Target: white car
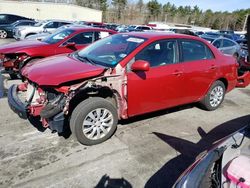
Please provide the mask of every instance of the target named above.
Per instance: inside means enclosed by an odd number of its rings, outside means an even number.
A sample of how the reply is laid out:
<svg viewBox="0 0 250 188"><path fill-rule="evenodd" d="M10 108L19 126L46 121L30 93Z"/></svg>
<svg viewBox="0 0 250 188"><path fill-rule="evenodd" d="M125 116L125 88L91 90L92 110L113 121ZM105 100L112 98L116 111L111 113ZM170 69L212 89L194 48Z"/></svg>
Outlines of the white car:
<svg viewBox="0 0 250 188"><path fill-rule="evenodd" d="M47 31L48 32L43 32L36 34L27 36L25 39L30 40L41 40L45 38L53 33L58 32L60 30L62 30L66 28L73 27L89 27L87 26L82 25L74 23L72 24L70 24L62 26L51 32Z"/></svg>
<svg viewBox="0 0 250 188"><path fill-rule="evenodd" d="M58 27L69 24L73 23L68 21L52 20L45 20L47 21L43 21L39 22L33 26L27 26L17 27L14 32L14 38L17 40L22 40L29 36L40 33L45 32L52 32L58 28Z"/></svg>

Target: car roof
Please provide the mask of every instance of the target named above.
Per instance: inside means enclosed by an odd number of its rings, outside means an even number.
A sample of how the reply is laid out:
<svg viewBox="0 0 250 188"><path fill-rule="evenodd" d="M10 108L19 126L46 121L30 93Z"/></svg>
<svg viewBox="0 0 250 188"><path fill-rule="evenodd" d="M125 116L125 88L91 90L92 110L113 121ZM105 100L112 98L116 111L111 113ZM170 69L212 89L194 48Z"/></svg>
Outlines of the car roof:
<svg viewBox="0 0 250 188"><path fill-rule="evenodd" d="M18 20L15 22L35 22L37 21L31 20Z"/></svg>
<svg viewBox="0 0 250 188"><path fill-rule="evenodd" d="M120 33L123 34L133 36L135 36L149 39L162 38L170 38L168 39L175 38L179 38L194 39L198 39L198 40L201 38L194 36L182 34L171 33L161 32L131 32L129 33Z"/></svg>
<svg viewBox="0 0 250 188"><path fill-rule="evenodd" d="M75 26L73 25L67 28L64 29L72 29L76 31L90 30L101 31L105 31L114 33L115 31L103 28L93 27L84 26L84 24L81 28L81 26Z"/></svg>
<svg viewBox="0 0 250 188"><path fill-rule="evenodd" d="M41 20L47 22L51 21L56 22L60 22L73 23L73 21L62 20L58 19L50 19L46 20Z"/></svg>

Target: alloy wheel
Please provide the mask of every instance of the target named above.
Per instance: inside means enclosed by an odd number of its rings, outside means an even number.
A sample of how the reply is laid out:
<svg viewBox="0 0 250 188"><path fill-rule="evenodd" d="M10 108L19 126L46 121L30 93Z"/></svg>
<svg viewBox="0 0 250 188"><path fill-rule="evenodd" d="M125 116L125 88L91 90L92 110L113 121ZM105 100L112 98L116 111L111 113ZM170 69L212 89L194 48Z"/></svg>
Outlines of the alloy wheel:
<svg viewBox="0 0 250 188"><path fill-rule="evenodd" d="M2 38L7 38L7 32L3 30L0 30L0 38L1 38L4 39Z"/></svg>
<svg viewBox="0 0 250 188"><path fill-rule="evenodd" d="M221 103L223 99L224 91L222 87L221 86L217 86L215 87L214 87L210 94L210 104L212 107L216 107Z"/></svg>
<svg viewBox="0 0 250 188"><path fill-rule="evenodd" d="M83 133L88 139L93 140L97 140L107 135L111 129L113 124L114 118L112 114L108 109L102 108L98 108L88 113L83 122L82 129Z"/></svg>

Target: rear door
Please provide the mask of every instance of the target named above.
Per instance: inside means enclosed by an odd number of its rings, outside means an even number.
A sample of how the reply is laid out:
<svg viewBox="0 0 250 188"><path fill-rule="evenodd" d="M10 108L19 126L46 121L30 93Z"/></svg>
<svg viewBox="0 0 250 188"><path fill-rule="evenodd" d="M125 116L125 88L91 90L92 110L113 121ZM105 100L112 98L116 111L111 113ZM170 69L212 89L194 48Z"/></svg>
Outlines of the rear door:
<svg viewBox="0 0 250 188"><path fill-rule="evenodd" d="M185 82L183 82L183 88L185 92L185 95L183 99L185 103L195 102L201 98L206 93L212 82L216 77L218 66L215 58L212 52L207 45L202 42L195 40L189 40L183 39L179 40L181 56L181 63L183 66L183 75Z"/></svg>

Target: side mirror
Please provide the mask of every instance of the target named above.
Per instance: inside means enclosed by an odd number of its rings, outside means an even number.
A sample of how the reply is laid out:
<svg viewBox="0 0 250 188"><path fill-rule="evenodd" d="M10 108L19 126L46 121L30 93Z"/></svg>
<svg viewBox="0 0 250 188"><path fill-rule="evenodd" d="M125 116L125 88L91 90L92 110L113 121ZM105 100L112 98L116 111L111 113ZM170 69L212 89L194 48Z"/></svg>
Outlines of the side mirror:
<svg viewBox="0 0 250 188"><path fill-rule="evenodd" d="M76 43L75 45L75 42L70 42L66 43L65 47L70 48L75 47Z"/></svg>
<svg viewBox="0 0 250 188"><path fill-rule="evenodd" d="M138 60L136 61L132 64L131 69L133 71L148 71L150 67L150 66L149 62L142 60Z"/></svg>

